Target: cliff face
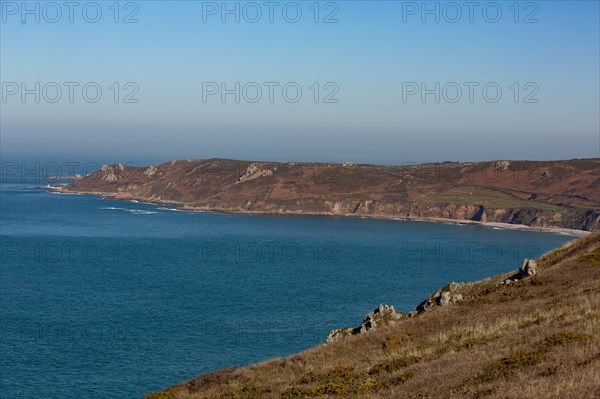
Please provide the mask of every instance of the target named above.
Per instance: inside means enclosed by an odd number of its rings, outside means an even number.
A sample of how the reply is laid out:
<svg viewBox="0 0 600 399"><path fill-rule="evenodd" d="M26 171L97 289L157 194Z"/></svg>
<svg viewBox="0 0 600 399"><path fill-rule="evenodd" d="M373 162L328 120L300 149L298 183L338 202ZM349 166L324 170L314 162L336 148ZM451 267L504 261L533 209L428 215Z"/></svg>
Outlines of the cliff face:
<svg viewBox="0 0 600 399"><path fill-rule="evenodd" d="M134 199L151 202L177 204L187 208L228 212L253 213L344 215L379 217L428 219L447 219L510 223L541 227L556 227L595 231L600 226L600 159L540 162L518 161L497 161L481 163L456 163L392 166L302 163L274 163L211 159L207 160L175 161L150 167L132 167L119 164L105 166L100 171L64 187L65 191L100 194L120 199Z"/></svg>

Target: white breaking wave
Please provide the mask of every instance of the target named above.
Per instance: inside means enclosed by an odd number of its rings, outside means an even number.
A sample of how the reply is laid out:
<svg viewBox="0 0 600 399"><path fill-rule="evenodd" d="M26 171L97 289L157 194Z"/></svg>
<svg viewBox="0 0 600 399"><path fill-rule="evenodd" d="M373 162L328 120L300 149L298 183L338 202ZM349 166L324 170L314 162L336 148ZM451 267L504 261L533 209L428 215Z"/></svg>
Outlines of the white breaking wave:
<svg viewBox="0 0 600 399"><path fill-rule="evenodd" d="M155 214L159 212L144 210L136 209L132 209L116 207L102 207L98 209L105 210L114 210L128 213L133 214L147 215L148 214Z"/></svg>
<svg viewBox="0 0 600 399"><path fill-rule="evenodd" d="M143 210L129 209L125 210L129 213L136 214L154 214L158 213L158 212Z"/></svg>
<svg viewBox="0 0 600 399"><path fill-rule="evenodd" d="M50 191L51 194L62 195L86 195L84 194L78 193L62 192L54 191Z"/></svg>

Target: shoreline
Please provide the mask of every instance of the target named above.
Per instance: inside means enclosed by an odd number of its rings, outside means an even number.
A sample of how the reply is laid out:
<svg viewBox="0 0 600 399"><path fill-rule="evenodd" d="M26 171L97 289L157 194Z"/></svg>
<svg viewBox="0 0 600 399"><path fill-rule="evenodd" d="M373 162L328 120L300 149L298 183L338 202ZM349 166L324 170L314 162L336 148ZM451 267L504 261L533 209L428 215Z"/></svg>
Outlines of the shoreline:
<svg viewBox="0 0 600 399"><path fill-rule="evenodd" d="M380 356L363 369L367 379L379 375L378 369L389 370L401 359L400 368L425 366L439 360L439 356L448 356L447 362L456 362L455 354L461 351L490 347L497 338L480 338L505 334L514 337L518 345L529 342L531 335L523 334L522 328L533 328L544 323L556 323L552 337L565 337L563 318L541 316L553 312L572 315L573 303L565 303L554 298L553 290L570 289L570 295L564 295L565 300L582 295L581 306L589 307L589 292L599 292L589 284L588 276L577 272L572 263L574 258L579 262L594 249L598 250L598 231L594 237L569 241L534 259L526 259L521 268L470 282L450 283L431 294L410 313L398 312L393 306L381 304L367 315L357 327L343 327L332 330L326 341L297 352L250 363L205 371L191 378L146 395L144 399L156 399L184 393L197 393L197 385L218 392L231 392L232 382L249 381L253 377L253 388L265 383L259 378L281 371L282 367L312 367L309 382L304 382L294 375L282 383L288 389L303 389L307 386L322 388L315 376L328 375L339 366L355 370L372 356ZM486 362L467 375L478 376L487 364L495 365L506 359L523 359L522 350L496 342L500 349L495 348L477 356L486 358ZM464 305L477 306L473 318L456 317L456 312L464 312ZM457 338L462 333L466 338L460 338L456 349L447 349ZM516 354L500 357L498 350L506 350ZM452 309L455 305L454 311L431 312L436 308ZM404 346L408 355L400 357L397 353ZM429 317L430 323L417 324L423 317ZM397 385L406 390L406 380L402 379ZM528 295L514 295L515 291L526 294L534 289L538 291ZM581 314L577 320L589 320L586 314ZM546 273L560 280L544 279ZM541 306L534 301L540 298L546 300ZM418 350L425 354L419 357L412 354ZM446 368L440 366L430 370L437 372ZM522 381L517 381L516 389L522 389ZM495 312L498 306L504 306L502 313ZM406 359L419 359L406 365ZM596 270L590 261L585 266ZM414 373L410 378L427 373ZM438 356L424 357L431 352ZM323 359L332 359L326 366ZM546 337L541 343L551 342ZM237 373L239 369L250 373ZM558 345L565 345L562 338ZM590 324L588 330L595 331ZM482 297L488 301L479 302ZM449 385L451 391L455 385ZM364 351L356 354L356 350Z"/></svg>
<svg viewBox="0 0 600 399"><path fill-rule="evenodd" d="M547 227L531 226L498 222L484 222L461 219L439 218L417 218L377 215L336 214L330 213L302 212L288 212L284 213L261 211L239 211L217 208L195 207L187 204L174 201L161 201L155 200L151 201L128 194L111 193L88 191L73 191L64 189L65 184L58 185L48 185L42 187L50 191L61 194L84 195L94 195L104 199L109 199L121 201L134 201L151 205L169 205L178 207L177 211L206 212L233 215L296 216L316 216L345 217L371 219L422 222L439 223L463 225L472 225L486 227L501 230L510 230L533 231L562 234L577 237L584 237L589 235L593 232L581 230L556 227Z"/></svg>

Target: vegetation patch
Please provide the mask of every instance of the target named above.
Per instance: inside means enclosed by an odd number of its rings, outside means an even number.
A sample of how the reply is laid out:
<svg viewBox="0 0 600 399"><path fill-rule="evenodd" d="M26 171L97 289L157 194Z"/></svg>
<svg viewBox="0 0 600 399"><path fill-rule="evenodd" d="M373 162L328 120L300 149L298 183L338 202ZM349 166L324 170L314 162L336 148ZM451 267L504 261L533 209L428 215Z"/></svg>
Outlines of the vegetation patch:
<svg viewBox="0 0 600 399"><path fill-rule="evenodd" d="M413 335L409 332L403 332L386 338L382 345L383 349L388 349L404 347L406 343L410 342L413 338Z"/></svg>
<svg viewBox="0 0 600 399"><path fill-rule="evenodd" d="M549 352L556 346L568 345L568 344L590 340L592 336L588 334L583 334L566 331L553 334L538 344L536 349L532 350L521 350L492 362L485 367L480 374L469 382L473 385L477 385L492 382L498 379L508 377L516 371L536 365L546 359Z"/></svg>
<svg viewBox="0 0 600 399"><path fill-rule="evenodd" d="M544 340L545 345L551 347L556 346L565 345L577 342L590 341L594 336L590 334L584 334L567 331L563 331L552 335Z"/></svg>
<svg viewBox="0 0 600 399"><path fill-rule="evenodd" d="M215 395L210 398L213 399L262 399L268 394L272 392L271 388L254 386L253 385L249 385L239 389L231 390L225 393Z"/></svg>
<svg viewBox="0 0 600 399"><path fill-rule="evenodd" d="M518 351L510 355L494 361L484 368L482 372L478 376L474 378L472 382L475 386L484 383L492 382L500 378L505 378L509 376L514 372L521 369L536 365L545 359L548 351L544 349L539 349L531 351L525 351L527 350Z"/></svg>
<svg viewBox="0 0 600 399"><path fill-rule="evenodd" d="M319 397L328 395L341 396L346 396L354 394L371 392L382 388L381 384L368 376L355 372L353 367L345 367L339 366L324 374L308 373L299 380L299 384L312 384L312 386L306 387L293 387L287 390L283 393L282 398L287 399L314 397Z"/></svg>
<svg viewBox="0 0 600 399"><path fill-rule="evenodd" d="M548 317L544 315L534 319L526 319L519 322L518 327L519 329L523 329L542 324L543 323L548 321Z"/></svg>
<svg viewBox="0 0 600 399"><path fill-rule="evenodd" d="M391 385L400 385L411 379L415 377L416 373L412 371L408 371L396 376L387 381Z"/></svg>
<svg viewBox="0 0 600 399"><path fill-rule="evenodd" d="M144 396L144 399L176 399L179 391L179 388L175 387L159 392L155 392L148 394Z"/></svg>
<svg viewBox="0 0 600 399"><path fill-rule="evenodd" d="M413 371L407 371L397 375L393 373L419 361L419 358L413 357L403 357L401 358L396 358L390 361L381 363L373 367L367 374L357 373L353 367L337 367L327 373L323 374L308 373L298 381L299 385L311 385L306 387L299 386L295 386L285 391L281 397L285 399L291 399L328 396L346 397L357 394L365 394L374 392L383 388L402 384L416 375Z"/></svg>
<svg viewBox="0 0 600 399"><path fill-rule="evenodd" d="M578 363L576 364L581 367L583 366L586 366L596 361L600 361L600 352L599 352L589 357Z"/></svg>
<svg viewBox="0 0 600 399"><path fill-rule="evenodd" d="M495 389L493 388L486 388L475 392L475 393L473 397L477 399L483 398L493 394L495 391Z"/></svg>
<svg viewBox="0 0 600 399"><path fill-rule="evenodd" d="M355 381L360 377L358 373L355 372L353 367L347 367L339 366L326 373L322 374L316 374L312 372L308 373L299 380L299 384L323 383L328 382L332 382Z"/></svg>
<svg viewBox="0 0 600 399"><path fill-rule="evenodd" d="M370 375L376 375L384 373L392 373L419 362L421 358L413 356L407 357L398 357L393 359L389 361L383 362L376 365L371 368L368 373Z"/></svg>
<svg viewBox="0 0 600 399"><path fill-rule="evenodd" d="M576 255L586 250L590 245L594 245L594 237L590 238L588 237L579 240L574 243L568 243L561 247L545 255L539 260L538 265L547 267L555 264L568 258L568 257ZM579 256L578 259L581 263L593 265L599 265L600 257L600 248L597 247L592 253Z"/></svg>
<svg viewBox="0 0 600 399"><path fill-rule="evenodd" d="M525 282L529 284L529 285L538 286L544 285L544 283L538 276L534 276L525 280Z"/></svg>
<svg viewBox="0 0 600 399"><path fill-rule="evenodd" d="M580 262L589 265L596 266L600 267L600 250L598 249L593 252L592 253L581 256L579 259Z"/></svg>
<svg viewBox="0 0 600 399"><path fill-rule="evenodd" d="M470 305L479 305L492 303L491 302L490 296L503 288L507 288L505 286L497 285L491 285L483 289L478 292L472 294L471 300L458 302L459 304Z"/></svg>
<svg viewBox="0 0 600 399"><path fill-rule="evenodd" d="M479 337L470 337L461 342L457 345L457 349L469 349L478 346L484 345L493 341L495 337L485 336L481 336Z"/></svg>
<svg viewBox="0 0 600 399"><path fill-rule="evenodd" d="M600 283L597 283L597 284L587 287L580 292L581 293L588 293L600 290Z"/></svg>

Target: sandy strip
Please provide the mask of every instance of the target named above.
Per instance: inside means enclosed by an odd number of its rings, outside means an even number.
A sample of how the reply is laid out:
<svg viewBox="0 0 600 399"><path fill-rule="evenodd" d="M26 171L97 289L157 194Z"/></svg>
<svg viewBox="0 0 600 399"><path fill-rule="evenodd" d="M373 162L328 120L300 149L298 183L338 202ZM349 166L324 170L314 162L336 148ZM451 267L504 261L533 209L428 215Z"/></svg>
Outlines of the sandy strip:
<svg viewBox="0 0 600 399"><path fill-rule="evenodd" d="M495 222L482 222L470 220L439 218L404 218L396 216L378 215L366 215L344 214L299 212L289 212L283 213L256 211L236 210L202 207L196 207L186 204L174 201L152 200L141 198L137 198L129 194L86 191L77 191L65 190L66 184L47 185L45 188L55 192L64 193L86 195L96 195L106 199L133 201L138 201L145 204L162 205L173 205L178 206L180 210L187 211L201 211L240 215L286 215L309 216L337 216L389 220L428 222L444 223L466 225L478 225L492 228L510 230L521 230L547 232L567 235L577 237L583 237L592 233L588 231L554 227L543 227Z"/></svg>

